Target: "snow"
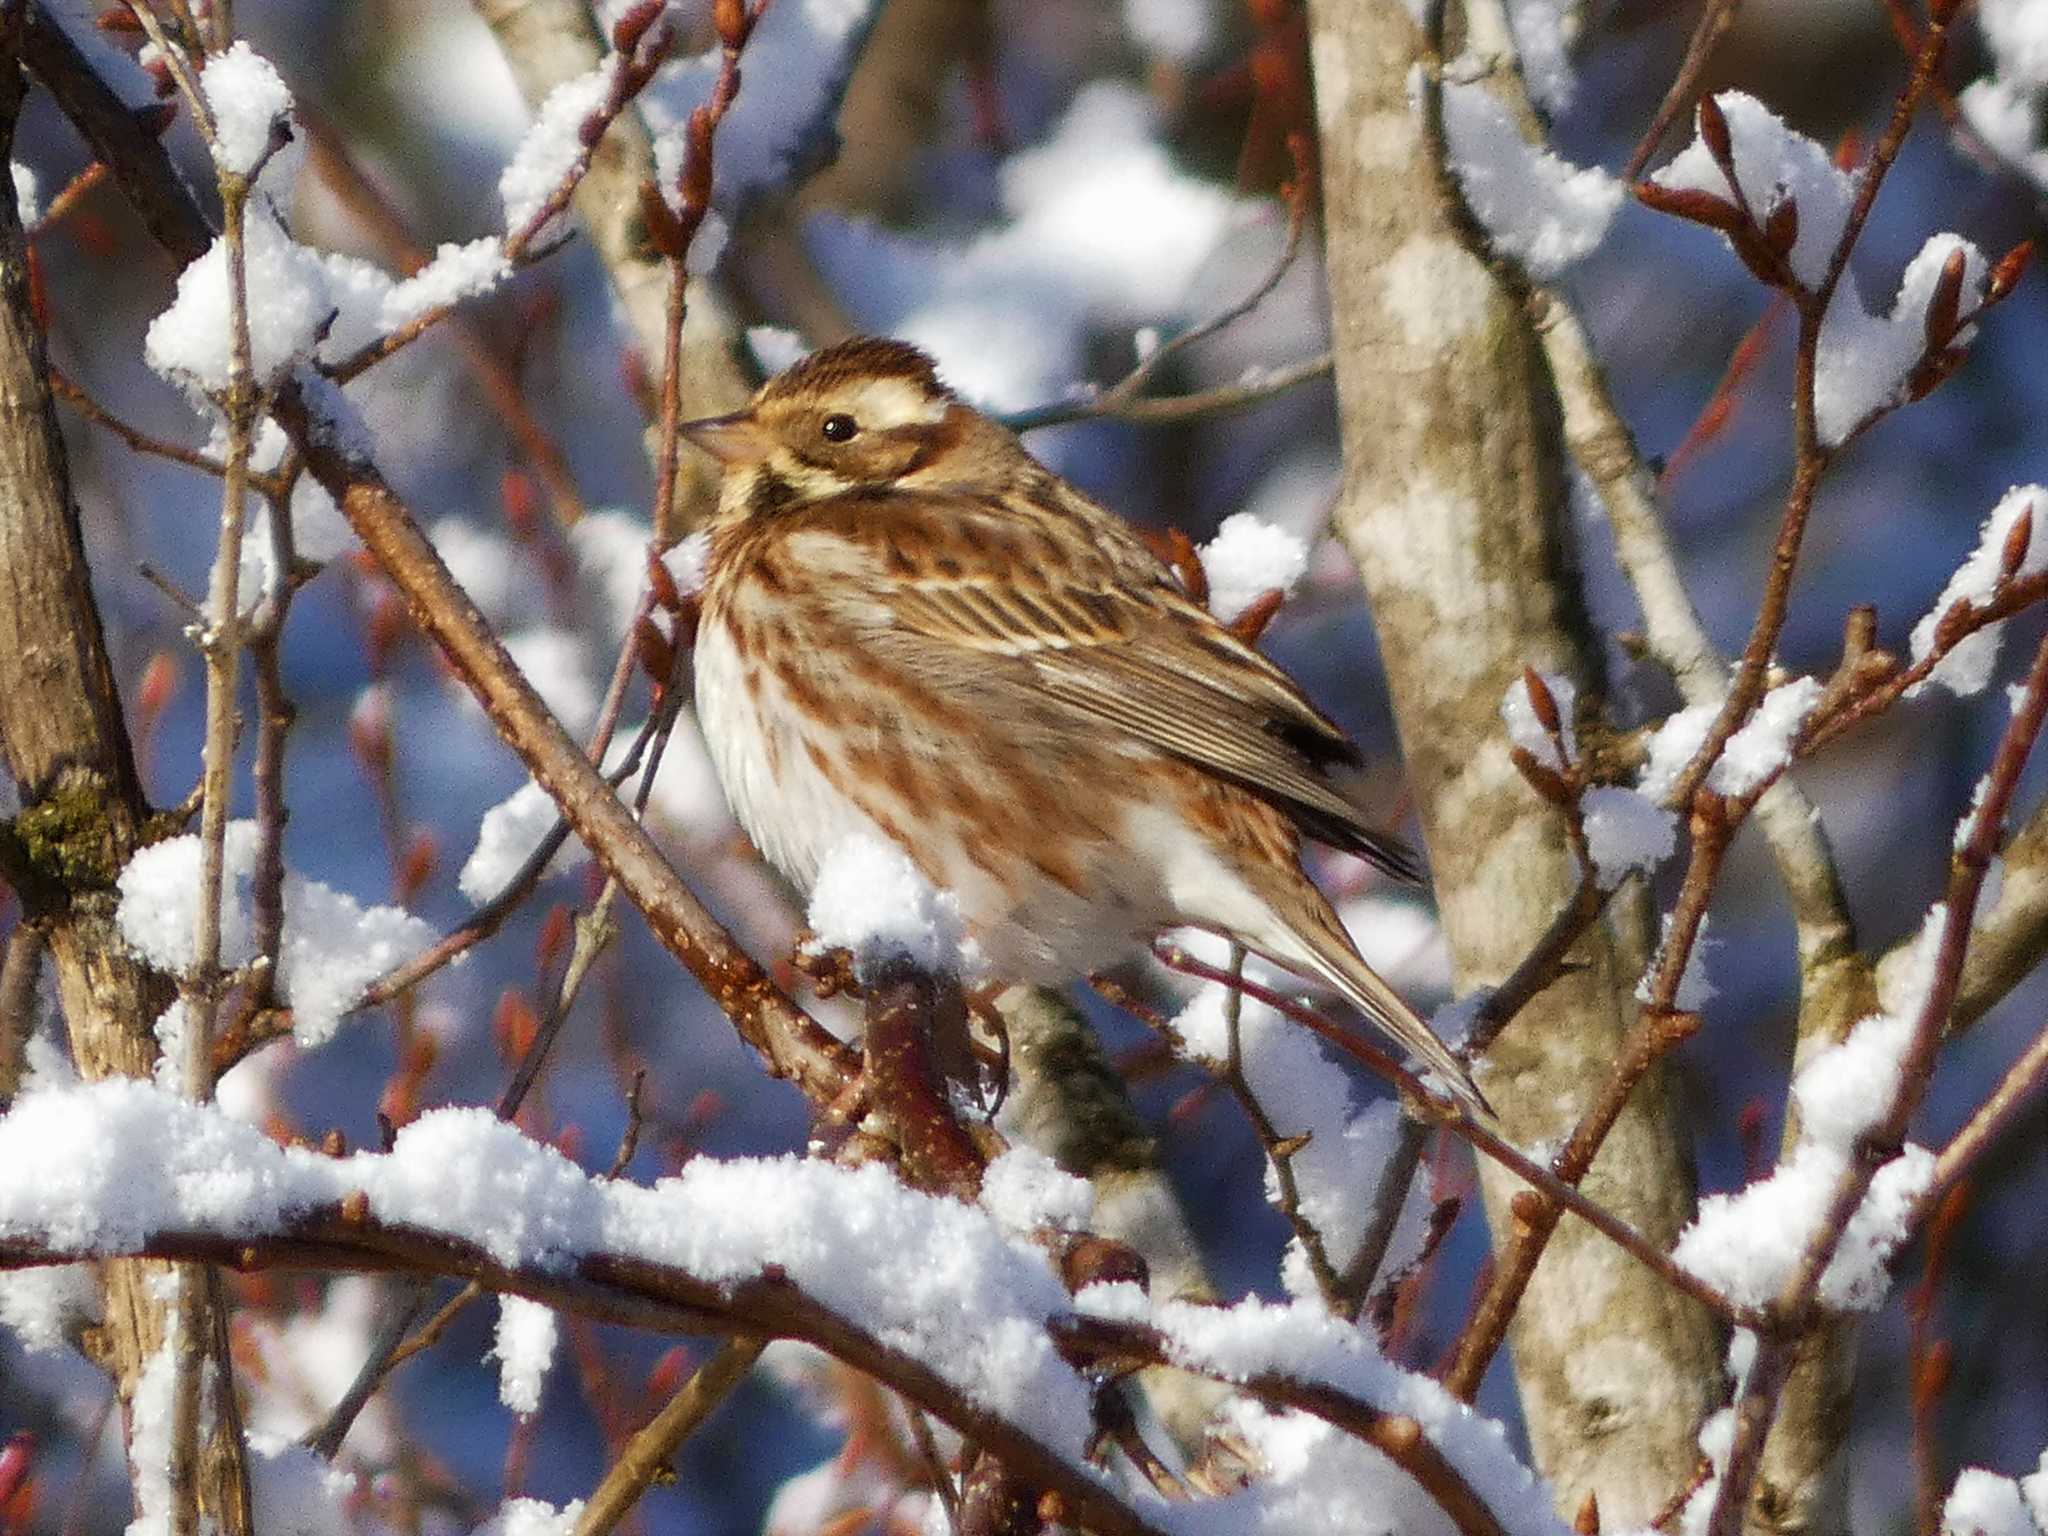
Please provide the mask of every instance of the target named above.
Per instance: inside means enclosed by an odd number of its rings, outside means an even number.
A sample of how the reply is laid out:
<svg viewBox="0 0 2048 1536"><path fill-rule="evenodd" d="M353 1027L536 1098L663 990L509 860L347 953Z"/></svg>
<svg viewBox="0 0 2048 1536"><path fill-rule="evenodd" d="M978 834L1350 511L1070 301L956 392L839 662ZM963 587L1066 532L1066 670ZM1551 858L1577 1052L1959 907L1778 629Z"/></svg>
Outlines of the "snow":
<svg viewBox="0 0 2048 1536"><path fill-rule="evenodd" d="M2040 97L2045 88L1998 75L1977 79L1958 94L1957 102L1967 124L1997 155L2039 189L2048 189L2048 149L2041 146Z"/></svg>
<svg viewBox="0 0 2048 1536"><path fill-rule="evenodd" d="M1194 64L1209 49L1214 35L1215 17L1211 0L1121 0L1125 27L1134 42L1144 51L1183 66Z"/></svg>
<svg viewBox="0 0 2048 1536"><path fill-rule="evenodd" d="M584 579L601 597L600 610L609 634L621 637L632 623L648 584L647 573L651 534L642 519L623 510L603 509L589 512L568 530L568 541Z"/></svg>
<svg viewBox="0 0 2048 1536"><path fill-rule="evenodd" d="M1860 1020L1844 1040L1815 1055L1799 1073L1793 1084L1801 1118L1801 1136L1846 1153L1889 1112L1899 1092L1903 1059L1932 988L1948 908L1938 902L1928 911L1904 964L1887 973L1882 992L1883 1011Z"/></svg>
<svg viewBox="0 0 2048 1536"><path fill-rule="evenodd" d="M798 4L770 4L743 50L741 88L717 130L713 160L713 202L720 210L736 211L755 194L781 185L837 147L834 126L846 83L877 8L877 0L804 0ZM722 50L715 46L696 56L664 65L639 102L655 139L657 170L664 193L672 199L683 157L684 129L691 112L709 100L719 74Z"/></svg>
<svg viewBox="0 0 2048 1536"><path fill-rule="evenodd" d="M2010 488L1983 523L1978 544L1953 575L1926 615L1916 624L1910 639L1911 658L1916 665L1934 653L1936 630L1945 614L1959 602L1983 603L1995 594L2000 578L2006 543L2023 512L2031 517L2032 531L2014 576L2021 578L2036 576L2048 569L2048 539L2041 538L2041 522L2048 517L2048 489L2037 483ZM1995 667L2004 621L1979 630L1956 643L1909 696L1935 683L1960 696L1980 692L1988 683Z"/></svg>
<svg viewBox="0 0 2048 1536"><path fill-rule="evenodd" d="M602 700L601 685L594 674L586 639L570 629L541 624L504 637L503 644L518 670L570 735L584 738L595 724ZM465 689L460 695L479 716L481 707Z"/></svg>
<svg viewBox="0 0 2048 1536"><path fill-rule="evenodd" d="M1722 706L1718 703L1709 702L1675 712L1662 723L1649 742L1647 760L1638 777L1638 791L1652 802L1661 804L1669 799L1683 771L1697 754Z"/></svg>
<svg viewBox="0 0 2048 1536"><path fill-rule="evenodd" d="M1672 1254L1676 1261L1740 1305L1763 1306L1776 1297L1794 1273L1834 1193L1851 1166L1851 1154L1813 1140L1802 1140L1773 1173L1734 1194L1710 1195L1701 1201L1697 1218L1681 1234ZM1879 1169L1860 1208L1852 1219L1821 1281L1818 1294L1825 1305L1846 1310L1872 1310L1882 1303L1888 1283L1885 1265L1910 1234L1904 1224L1933 1177L1934 1155L1924 1147L1909 1143L1901 1154Z"/></svg>
<svg viewBox="0 0 2048 1536"><path fill-rule="evenodd" d="M1941 1525L1943 1536L2040 1536L2040 1531L2030 1513L2018 1482L1981 1468L1962 1469L1943 1507Z"/></svg>
<svg viewBox="0 0 2048 1536"><path fill-rule="evenodd" d="M42 211L38 177L33 169L18 161L9 161L9 167L15 198L18 221L26 228L33 226L41 217Z"/></svg>
<svg viewBox="0 0 2048 1536"><path fill-rule="evenodd" d="M1309 1137L1292 1159L1301 1216L1320 1234L1327 1255L1340 1273L1347 1267L1374 1216L1380 1171L1390 1159L1399 1136L1399 1106L1385 1099L1361 1106L1354 1097L1351 1076L1318 1041L1262 1002L1241 999L1238 1030L1242 1069L1253 1094L1279 1135ZM1219 1070L1228 1062L1227 988L1205 982L1172 1021L1189 1055ZM1419 1179L1411 1188L1381 1269L1382 1280L1400 1274L1419 1256L1430 1205ZM1315 1282L1296 1241L1290 1241L1282 1276L1292 1294L1315 1295ZM1252 961L1247 974L1286 987L1289 983ZM1278 1200L1277 1174L1267 1167L1267 1198Z"/></svg>
<svg viewBox="0 0 2048 1536"><path fill-rule="evenodd" d="M684 537L662 555L662 559L680 595L685 597L694 596L701 592L706 580L710 555L710 538L707 532L700 530Z"/></svg>
<svg viewBox="0 0 2048 1536"><path fill-rule="evenodd" d="M810 896L807 917L815 948L851 950L863 978L892 957L904 956L924 972L956 974L973 969L978 959L966 934L954 894L935 889L898 846L874 835L857 834L840 842L823 858Z"/></svg>
<svg viewBox="0 0 2048 1536"><path fill-rule="evenodd" d="M1539 718L1529 695L1526 677L1518 676L1508 687L1499 708L1512 742L1540 764L1561 773L1577 761L1577 746L1572 713L1577 690L1571 679L1561 674L1543 673L1540 678L1555 705L1564 749L1562 759L1551 734Z"/></svg>
<svg viewBox="0 0 2048 1536"><path fill-rule="evenodd" d="M800 333L792 329L768 325L754 325L747 328L745 336L749 349L759 367L768 375L776 375L795 365L813 350Z"/></svg>
<svg viewBox="0 0 2048 1536"><path fill-rule="evenodd" d="M470 902L483 905L507 885L557 823L560 813L542 785L530 780L515 793L486 812L479 825L477 843L457 876L459 889ZM571 836L544 871L547 878L565 873L588 855Z"/></svg>
<svg viewBox="0 0 2048 1536"><path fill-rule="evenodd" d="M309 357L335 305L321 256L291 239L264 202L251 202L244 217L244 252L251 367L258 386L271 386L290 366ZM208 251L180 272L172 305L150 323L145 340L145 361L159 374L215 395L227 389L231 375L232 335L229 271L225 238L217 238Z"/></svg>
<svg viewBox="0 0 2048 1536"><path fill-rule="evenodd" d="M1508 19L1525 81L1536 104L1547 114L1560 114L1571 105L1577 83L1569 52L1568 28L1576 29L1577 21L1568 15L1565 0L1508 0Z"/></svg>
<svg viewBox="0 0 2048 1536"><path fill-rule="evenodd" d="M1584 791L1580 805L1587 846L1596 879L1601 888L1612 890L1632 873L1649 873L1674 853L1676 845L1677 817L1636 790L1597 785Z"/></svg>
<svg viewBox="0 0 2048 1536"><path fill-rule="evenodd" d="M506 1500L491 1521L477 1531L476 1536L573 1536L584 1509L584 1502L579 1499L559 1508L542 1500L520 1497Z"/></svg>
<svg viewBox="0 0 2048 1536"><path fill-rule="evenodd" d="M1719 944L1707 937L1711 919L1703 914L1674 996L1674 1007L1683 1012L1699 1012L1718 993L1706 973L1706 955ZM1652 981L1662 962L1663 953L1670 940L1672 913L1663 916L1663 928L1658 953L1635 988L1634 995L1637 1001L1647 1004L1652 1000Z"/></svg>
<svg viewBox="0 0 2048 1536"><path fill-rule="evenodd" d="M1467 205L1486 231L1495 250L1519 263L1538 283L1553 280L1596 248L1604 238L1624 197L1623 183L1599 168L1580 168L1524 138L1500 100L1483 83L1444 82L1442 98L1443 124L1450 166L1458 178ZM1519 9L1538 10L1542 0Z"/></svg>
<svg viewBox="0 0 2048 1536"><path fill-rule="evenodd" d="M2048 89L2048 0L1983 0L1978 9L1979 25L2002 76L2035 89Z"/></svg>
<svg viewBox="0 0 2048 1536"><path fill-rule="evenodd" d="M93 1267L87 1264L61 1264L38 1268L0 1271L0 1323L13 1330L29 1352L52 1353L68 1348L71 1331L82 1322L97 1322L100 1316L99 1291Z"/></svg>
<svg viewBox="0 0 2048 1536"><path fill-rule="evenodd" d="M289 115L293 99L275 68L242 40L207 61L200 77L201 90L214 121L213 159L222 170L248 177L257 170Z"/></svg>
<svg viewBox="0 0 2048 1536"><path fill-rule="evenodd" d="M614 65L608 62L583 75L559 84L548 94L500 178L498 190L505 212L507 233L523 233L586 151L581 135L583 123L604 106L610 92Z"/></svg>
<svg viewBox="0 0 2048 1536"><path fill-rule="evenodd" d="M1052 1158L1034 1148L1019 1143L990 1162L984 1172L980 1200L1005 1233L1025 1237L1044 1227L1075 1231L1085 1227L1093 1211L1095 1198L1093 1186L1086 1180L1064 1172Z"/></svg>
<svg viewBox="0 0 2048 1536"><path fill-rule="evenodd" d="M1272 1373L1341 1392L1391 1415L1409 1416L1512 1536L1559 1536L1564 1530L1542 1485L1513 1455L1504 1427L1460 1402L1428 1377L1398 1369L1381 1355L1366 1332L1333 1318L1311 1301L1274 1304L1253 1298L1223 1307L1176 1301L1148 1302L1133 1284L1091 1287L1075 1299L1076 1310L1093 1316L1147 1322L1162 1333L1171 1360L1234 1382ZM1280 1495L1262 1509L1253 1530L1346 1533L1368 1530L1450 1531L1443 1510L1375 1453L1311 1416L1233 1404L1233 1427L1249 1431L1254 1448L1263 1451Z"/></svg>
<svg viewBox="0 0 2048 1536"><path fill-rule="evenodd" d="M492 1354L500 1363L500 1398L506 1407L523 1416L538 1411L543 1383L557 1346L557 1318L552 1308L516 1295L501 1295Z"/></svg>
<svg viewBox="0 0 2048 1536"><path fill-rule="evenodd" d="M484 236L465 243L443 242L432 259L412 276L392 286L379 305L379 326L383 335L394 332L433 310L486 294L511 276L512 269L499 236Z"/></svg>
<svg viewBox="0 0 2048 1536"><path fill-rule="evenodd" d="M1904 272L1891 312L1882 318L1867 311L1854 276L1846 274L1832 299L1819 336L1815 376L1816 429L1823 445L1837 446L1877 413L1903 402L1910 376L1928 350L1925 319L1946 262L1959 250L1965 259L1959 312L1967 317L1982 303L1988 266L1978 247L1956 235L1944 233L1931 236ZM1946 345L1966 346L1975 334L1974 325L1963 325Z"/></svg>
<svg viewBox="0 0 2048 1536"><path fill-rule="evenodd" d="M1707 777L1707 787L1730 797L1747 795L1788 764L1795 738L1822 694L1822 684L1813 677L1803 677L1769 691L1741 727L1731 736Z"/></svg>
<svg viewBox="0 0 2048 1536"><path fill-rule="evenodd" d="M851 295L862 327L900 336L927 349L963 395L995 411L1033 407L1066 392L1084 364L1084 343L1100 328L1130 328L1176 314L1229 235L1253 227L1262 210L1177 167L1161 141L1161 109L1141 91L1127 84L1096 80L1080 89L1046 141L1008 157L999 170L1000 209L985 233L963 243L903 234L832 215L814 215L804 229L811 252L836 290ZM1285 230L1270 217L1245 244L1277 254Z"/></svg>
<svg viewBox="0 0 2048 1536"><path fill-rule="evenodd" d="M346 894L287 870L283 886L284 927L276 977L280 995L294 1010L294 1036L303 1047L325 1043L373 980L435 941L434 929L399 908L379 905L364 907ZM117 920L124 938L151 966L176 975L190 968L195 958L200 855L198 836L187 834L140 849L120 874ZM238 967L253 958L251 891L258 837L254 821L235 821L227 828L221 924L222 963Z"/></svg>
<svg viewBox="0 0 2048 1536"><path fill-rule="evenodd" d="M1788 261L1796 278L1810 288L1820 283L1844 228L1854 195L1854 177L1835 166L1825 146L1791 129L1752 95L1726 90L1713 97L1725 117L1739 192L1759 228L1784 201L1796 201L1798 230ZM1697 135L1681 153L1650 178L1668 189L1702 191L1726 202L1734 201L1729 181L1702 138Z"/></svg>
<svg viewBox="0 0 2048 1536"><path fill-rule="evenodd" d="M1267 591L1277 589L1290 596L1307 570L1309 551L1305 541L1288 531L1242 511L1223 519L1214 538L1197 551L1209 586L1209 608L1222 622L1231 623Z"/></svg>

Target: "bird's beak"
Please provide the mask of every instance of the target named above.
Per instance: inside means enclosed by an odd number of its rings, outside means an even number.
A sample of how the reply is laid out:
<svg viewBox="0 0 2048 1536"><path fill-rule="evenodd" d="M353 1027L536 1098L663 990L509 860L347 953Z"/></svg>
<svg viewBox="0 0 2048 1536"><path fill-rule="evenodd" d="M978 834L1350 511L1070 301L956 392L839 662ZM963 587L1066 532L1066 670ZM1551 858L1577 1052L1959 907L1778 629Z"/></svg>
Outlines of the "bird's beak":
<svg viewBox="0 0 2048 1536"><path fill-rule="evenodd" d="M771 438L760 426L750 410L682 423L677 430L682 436L723 463L729 465L742 465L756 463L767 457L771 446Z"/></svg>

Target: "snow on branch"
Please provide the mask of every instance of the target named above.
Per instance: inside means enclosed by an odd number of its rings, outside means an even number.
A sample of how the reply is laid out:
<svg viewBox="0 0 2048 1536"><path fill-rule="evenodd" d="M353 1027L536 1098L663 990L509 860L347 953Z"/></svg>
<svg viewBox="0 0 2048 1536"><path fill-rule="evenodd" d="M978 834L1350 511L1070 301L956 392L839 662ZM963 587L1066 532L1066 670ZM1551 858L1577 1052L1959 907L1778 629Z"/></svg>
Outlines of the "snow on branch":
<svg viewBox="0 0 2048 1536"><path fill-rule="evenodd" d="M874 834L857 834L841 841L822 859L806 913L815 949L844 949L854 954L857 972L866 980L885 960L902 955L926 973L965 974L979 967L979 951L967 936L954 895L935 888L896 844Z"/></svg>
<svg viewBox="0 0 2048 1536"><path fill-rule="evenodd" d="M1912 660L1917 664L1934 654L1956 609L1988 604L2004 585L2048 571L2048 542L2036 537L2037 520L2048 513L2048 489L2036 483L2010 489L1983 523L1977 545L1952 576L1927 614L1915 625L1910 642ZM1988 684L1996 663L2003 627L2001 620L1955 640L1923 680L1907 690L1909 697L1936 683L1961 696L1979 692Z"/></svg>
<svg viewBox="0 0 2048 1536"><path fill-rule="evenodd" d="M371 982L434 941L434 929L396 906L365 906L328 885L288 871L284 883L285 925L276 978L280 995L293 1007L295 1036L303 1046L324 1043ZM179 975L194 961L200 840L190 835L155 843L137 853L119 875L117 919L124 939L154 967ZM259 834L255 821L237 821L226 829L221 961L232 967L254 959L252 893Z"/></svg>
<svg viewBox="0 0 2048 1536"><path fill-rule="evenodd" d="M1548 282L1598 248L1623 200L1622 182L1598 168L1581 168L1525 138L1495 94L1482 83L1446 81L1442 95L1442 117L1449 162L1467 204L1497 251L1517 261L1536 282Z"/></svg>

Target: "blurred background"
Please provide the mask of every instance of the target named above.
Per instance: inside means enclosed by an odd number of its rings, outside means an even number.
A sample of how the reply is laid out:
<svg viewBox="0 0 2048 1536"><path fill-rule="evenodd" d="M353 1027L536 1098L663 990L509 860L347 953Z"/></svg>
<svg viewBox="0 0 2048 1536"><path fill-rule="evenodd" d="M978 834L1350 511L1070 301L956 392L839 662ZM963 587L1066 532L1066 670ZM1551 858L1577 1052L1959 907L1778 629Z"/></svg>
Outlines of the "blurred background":
<svg viewBox="0 0 2048 1536"><path fill-rule="evenodd" d="M970 398L1012 412L1120 378L1145 348L1255 288L1285 246L1286 135L1312 129L1302 15L1280 0L881 0L774 0L769 23L867 39L841 103L838 78L781 109L803 125L790 178L734 204L715 275L768 367L848 325L918 340ZM591 720L640 577L653 482L633 382L659 364L632 354L594 256L577 240L465 312L465 334L513 376L561 468L544 466L488 399L457 327L444 325L352 385L380 462L573 731ZM288 634L290 865L365 901L398 901L444 930L473 909L457 884L484 815L526 779L375 577L344 556L299 596ZM1664 468L1663 500L1709 632L1733 651L1751 621L1789 464L1790 323L1714 236L1627 204L1604 244L1566 277L1644 451ZM421 248L502 230L496 181L530 117L487 29L461 0L242 0L236 22L292 86L307 127L289 216L299 240L396 264L370 201L323 167L339 148ZM1945 387L1858 441L1822 491L1780 657L1793 670L1829 671L1851 605L1876 604L1883 644L1899 647L2009 485L2048 478L2048 297L2031 274ZM1268 648L1399 777L1371 625L1345 557L1321 536L1338 486L1333 397L1325 377L1245 409L1179 424L1086 423L1032 433L1033 451L1130 518L1203 538L1247 509L1316 543L1309 580L1268 632ZM465 1529L514 1491L562 1502L589 1491L617 1441L708 1348L570 1321L538 1415L522 1424L499 1403L488 1300L402 1369L348 1442L372 1530L406 1483L427 1529ZM797 1093L773 1081L633 917L580 1000L523 1122L602 1170L624 1130L623 1084L644 1067L646 1129L629 1175L651 1180L693 1156L801 1151L808 1122ZM359 1015L317 1052L278 1043L222 1082L222 1101L281 1130L375 1145L378 1113L495 1100L560 956L562 909L590 902L588 866L553 877L500 934L407 1006ZM201 591L218 521L218 487L65 416L98 589L154 800L174 804L196 780L203 686L178 610L140 571ZM1934 1307L1955 1371L1936 1418L1947 1463L2030 1472L2048 1436L2046 1121L2039 1113L1975 1183ZM1835 844L1866 946L1912 933L1944 880L1952 830L2007 715L1997 690L1911 702L1800 772ZM1767 856L1747 834L1713 908L1706 1029L1680 1054L1704 1191L1733 1188L1777 1145L1796 991L1792 929ZM140 355L176 274L104 187L37 241L55 362L97 401L149 434L197 447L206 427ZM1221 1291L1275 1294L1285 1224L1265 1205L1259 1150L1232 1103L1154 1052L1141 1025L1089 1003L1162 1147ZM639 1517L650 1532L756 1531L788 1481L840 1452L851 1396L796 1356L759 1375L689 1444ZM1880 0L1749 0L1706 81L1748 90L1830 147L1880 130L1907 65ZM1994 254L2039 231L2042 191L1960 120L1927 110L1886 188L1855 267L1875 307L1928 233L1952 228ZM110 1531L127 1520L126 1485L104 1380L76 1356L28 1353L0 1330L0 1437L35 1432L39 1494L27 1531ZM256 1426L296 1434L341 1393L391 1302L376 1282L280 1276L245 1283L239 1345L260 1388ZM1694 5L1617 0L1571 17L1568 90L1552 93L1554 147L1571 160L1618 170L1651 119L1697 17ZM656 810L677 866L764 960L786 958L799 915L743 845L686 728L665 764ZM1868 1326L1852 1472L1859 1530L1910 1526L1903 1311L1898 1295ZM1318 354L1329 342L1314 240L1257 311L1173 361L1154 391L1203 389ZM1373 889L1358 865L1320 865L1369 954L1425 1009L1445 1000L1447 966L1424 901ZM1920 1139L1945 1135L2040 1025L2045 989L2029 982L1946 1051ZM1460 1323L1486 1243L1473 1198L1420 1287L1393 1352L1427 1369ZM16 152L48 200L85 166L83 151L47 101L32 94ZM1594 616L1611 635L1638 623L1592 504L1576 507ZM1622 725L1655 718L1676 702L1667 678L1611 645L1608 697ZM1943 80L1956 93L1995 65L1969 22ZM167 139L196 188L211 184L204 153L182 120ZM136 102L151 92L128 52L90 42ZM1519 1433L1508 1371L1498 1363L1480 1403ZM1440 1193L1471 1194L1462 1154L1435 1160ZM812 1530L801 1484L783 1493L781 1529ZM1697 431L1740 345L1754 354ZM2039 627L2023 619L2004 659L2012 672ZM844 151L817 170L835 108ZM84 42L91 8L62 0ZM1170 980L1137 980L1170 1007Z"/></svg>

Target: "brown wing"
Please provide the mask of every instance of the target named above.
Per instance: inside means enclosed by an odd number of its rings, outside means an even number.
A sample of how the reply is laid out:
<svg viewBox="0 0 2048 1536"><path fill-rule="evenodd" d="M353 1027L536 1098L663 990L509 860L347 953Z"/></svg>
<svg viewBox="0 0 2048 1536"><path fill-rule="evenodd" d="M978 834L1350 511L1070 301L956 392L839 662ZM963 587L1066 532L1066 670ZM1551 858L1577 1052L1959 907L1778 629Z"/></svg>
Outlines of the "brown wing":
<svg viewBox="0 0 2048 1536"><path fill-rule="evenodd" d="M1282 671L1186 597L1173 574L1112 515L1076 497L1022 525L1014 507L898 491L865 499L859 536L884 544L892 650L905 662L935 675L960 675L963 661L974 665L975 687L1007 695L1019 711L1057 710L1091 729L1109 728L1250 790L1282 809L1314 839L1355 852L1403 879L1422 879L1421 863L1407 846L1375 830L1331 781L1330 770L1358 766L1359 750Z"/></svg>

